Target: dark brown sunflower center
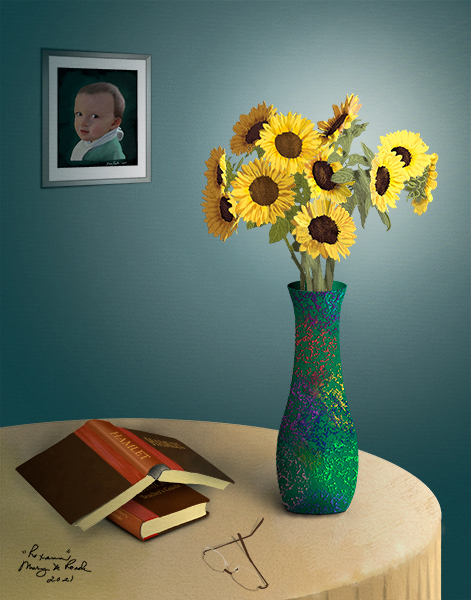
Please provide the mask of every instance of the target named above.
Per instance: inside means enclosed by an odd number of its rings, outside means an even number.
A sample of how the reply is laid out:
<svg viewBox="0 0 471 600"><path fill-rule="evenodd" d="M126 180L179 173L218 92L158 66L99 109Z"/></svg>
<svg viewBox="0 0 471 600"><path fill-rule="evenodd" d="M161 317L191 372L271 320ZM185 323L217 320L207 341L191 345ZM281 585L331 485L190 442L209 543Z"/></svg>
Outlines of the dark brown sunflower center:
<svg viewBox="0 0 471 600"><path fill-rule="evenodd" d="M384 166L380 166L377 171L376 176L376 181L375 186L376 190L379 195L384 195L387 190L389 186L390 181L390 177L388 169Z"/></svg>
<svg viewBox="0 0 471 600"><path fill-rule="evenodd" d="M344 122L348 114L344 113L338 117L325 134L325 136L329 136L333 134L337 129L339 129Z"/></svg>
<svg viewBox="0 0 471 600"><path fill-rule="evenodd" d="M335 222L329 217L325 215L311 219L308 229L310 234L313 239L321 243L333 244L337 242L339 230Z"/></svg>
<svg viewBox="0 0 471 600"><path fill-rule="evenodd" d="M222 178L223 172L220 166L218 164L216 171L216 176L217 184L219 185L223 185L223 176Z"/></svg>
<svg viewBox="0 0 471 600"><path fill-rule="evenodd" d="M252 200L261 206L268 206L272 204L277 200L279 191L278 185L268 176L259 176L250 184L249 190Z"/></svg>
<svg viewBox="0 0 471 600"><path fill-rule="evenodd" d="M248 131L245 137L245 142L246 140L247 144L251 144L255 142L256 140L260 139L260 132L261 130L268 121L262 121L254 124Z"/></svg>
<svg viewBox="0 0 471 600"><path fill-rule="evenodd" d="M233 221L234 217L228 209L232 206L229 201L227 197L222 197L220 201L220 212L222 219L229 223Z"/></svg>
<svg viewBox="0 0 471 600"><path fill-rule="evenodd" d="M336 184L330 180L333 174L333 170L331 166L325 161L316 161L313 166L312 173L315 180L317 184L321 189L329 191L335 188Z"/></svg>
<svg viewBox="0 0 471 600"><path fill-rule="evenodd" d="M405 164L406 167L410 164L411 160L411 154L406 148L402 147L396 147L392 149L392 152L394 152L399 155L400 155L401 159Z"/></svg>
<svg viewBox="0 0 471 600"><path fill-rule="evenodd" d="M275 141L275 146L277 150L283 157L291 159L292 158L297 158L301 154L302 148L302 141L299 136L292 132L285 132L276 136Z"/></svg>

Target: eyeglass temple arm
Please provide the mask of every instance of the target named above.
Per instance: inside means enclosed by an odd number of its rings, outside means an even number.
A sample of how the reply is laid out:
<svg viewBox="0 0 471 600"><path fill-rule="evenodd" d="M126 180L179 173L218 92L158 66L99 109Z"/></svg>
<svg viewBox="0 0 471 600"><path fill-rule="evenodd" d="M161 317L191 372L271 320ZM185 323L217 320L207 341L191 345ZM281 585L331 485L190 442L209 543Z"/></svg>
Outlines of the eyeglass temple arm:
<svg viewBox="0 0 471 600"><path fill-rule="evenodd" d="M265 584L264 586L258 586L260 590L261 589L266 589L264 588L268 587L268 583L260 572L251 558L249 554L245 544L243 540L246 539L247 535L244 539L239 533L237 534L239 539L235 541L240 541L247 556L247 557L252 565L253 566L260 577Z"/></svg>
<svg viewBox="0 0 471 600"><path fill-rule="evenodd" d="M244 535L244 539L248 537L249 537L254 534L256 530L260 527L264 520L264 517L262 517L258 524L257 524L249 535L245 536ZM239 533L238 535L240 535Z"/></svg>
<svg viewBox="0 0 471 600"><path fill-rule="evenodd" d="M239 533L237 534L240 538L241 539L246 539L254 534L256 530L260 527L264 520L264 518L262 518L259 523L255 526L251 533L246 536L241 537ZM239 539L235 539L231 541L217 546L212 546L211 549L213 550L229 545L233 543L239 542Z"/></svg>

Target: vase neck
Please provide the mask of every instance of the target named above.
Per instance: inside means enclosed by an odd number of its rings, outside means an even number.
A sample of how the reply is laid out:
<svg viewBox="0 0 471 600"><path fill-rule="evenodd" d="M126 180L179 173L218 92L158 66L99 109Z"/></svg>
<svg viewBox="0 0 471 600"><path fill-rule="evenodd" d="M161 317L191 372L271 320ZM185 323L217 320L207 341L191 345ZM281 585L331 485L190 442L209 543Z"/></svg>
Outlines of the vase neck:
<svg viewBox="0 0 471 600"><path fill-rule="evenodd" d="M299 321L308 323L317 329L333 333L338 331L341 307L346 290L346 285L342 288L328 292L309 292L297 290L289 286L288 287L293 306L297 325Z"/></svg>

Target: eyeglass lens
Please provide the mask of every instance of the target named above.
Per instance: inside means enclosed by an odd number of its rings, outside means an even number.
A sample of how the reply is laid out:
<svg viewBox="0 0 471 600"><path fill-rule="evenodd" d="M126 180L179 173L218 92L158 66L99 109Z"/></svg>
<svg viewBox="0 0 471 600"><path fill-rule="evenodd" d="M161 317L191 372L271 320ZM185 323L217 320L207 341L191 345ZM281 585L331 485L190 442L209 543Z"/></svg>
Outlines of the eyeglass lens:
<svg viewBox="0 0 471 600"><path fill-rule="evenodd" d="M246 589L255 591L263 584L259 577L256 573L242 566L238 566L232 574L232 578L240 585Z"/></svg>
<svg viewBox="0 0 471 600"><path fill-rule="evenodd" d="M204 560L209 567L216 571L223 572L227 569L236 583L237 583L246 589L254 591L258 589L263 583L258 575L253 571L242 566L235 567L234 570L230 569L222 555L217 550L210 550L205 552L203 556Z"/></svg>
<svg viewBox="0 0 471 600"><path fill-rule="evenodd" d="M223 572L227 568L227 564L225 560L221 554L215 550L209 550L204 552L203 557L204 560L209 567L216 571Z"/></svg>

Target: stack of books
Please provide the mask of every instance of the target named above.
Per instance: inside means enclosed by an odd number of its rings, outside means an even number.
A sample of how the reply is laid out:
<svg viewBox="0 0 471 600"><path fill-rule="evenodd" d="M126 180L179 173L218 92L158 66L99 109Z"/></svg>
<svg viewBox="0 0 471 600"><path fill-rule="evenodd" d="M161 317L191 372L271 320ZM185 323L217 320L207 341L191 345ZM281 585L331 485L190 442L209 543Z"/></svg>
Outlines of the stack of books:
<svg viewBox="0 0 471 600"><path fill-rule="evenodd" d="M153 433L118 427L107 421L93 419L54 445L17 467L19 473L68 523L76 525L85 531L106 517L110 520L142 541L208 515L206 508L208 498L189 486L197 484L223 489L234 481L207 460L179 440Z"/></svg>

